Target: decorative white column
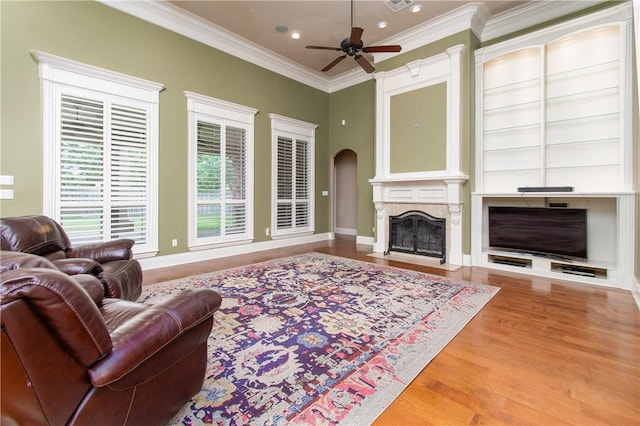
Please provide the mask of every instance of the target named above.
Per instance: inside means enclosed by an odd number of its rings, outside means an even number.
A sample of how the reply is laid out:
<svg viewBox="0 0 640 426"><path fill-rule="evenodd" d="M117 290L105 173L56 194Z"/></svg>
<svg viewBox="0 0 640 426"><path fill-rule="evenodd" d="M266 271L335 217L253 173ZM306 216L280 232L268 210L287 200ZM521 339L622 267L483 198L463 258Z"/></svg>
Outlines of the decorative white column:
<svg viewBox="0 0 640 426"><path fill-rule="evenodd" d="M381 253L385 252L388 239L387 235L388 229L387 229L385 204L382 196L383 186L379 184L373 184L373 194L374 204L376 211L376 231L375 240L373 248L373 251L377 253Z"/></svg>

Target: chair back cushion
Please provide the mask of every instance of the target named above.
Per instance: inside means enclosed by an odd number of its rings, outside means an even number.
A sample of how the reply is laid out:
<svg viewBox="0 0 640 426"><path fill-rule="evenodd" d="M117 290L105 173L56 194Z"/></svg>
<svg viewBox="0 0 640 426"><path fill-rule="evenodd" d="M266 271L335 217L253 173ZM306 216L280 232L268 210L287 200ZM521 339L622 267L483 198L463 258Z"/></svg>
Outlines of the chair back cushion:
<svg viewBox="0 0 640 426"><path fill-rule="evenodd" d="M20 217L4 218L0 219L0 230L1 250L16 251L44 256L51 260L61 259L66 257L65 252L71 249L71 243L67 235L60 225L52 219L46 216L24 216Z"/></svg>
<svg viewBox="0 0 640 426"><path fill-rule="evenodd" d="M59 271L40 268L22 268L1 273L0 294L3 306L19 299L25 299L33 311L39 316L59 342L78 362L87 367L91 365L108 354L112 348L112 341L98 307L84 289L71 277Z"/></svg>

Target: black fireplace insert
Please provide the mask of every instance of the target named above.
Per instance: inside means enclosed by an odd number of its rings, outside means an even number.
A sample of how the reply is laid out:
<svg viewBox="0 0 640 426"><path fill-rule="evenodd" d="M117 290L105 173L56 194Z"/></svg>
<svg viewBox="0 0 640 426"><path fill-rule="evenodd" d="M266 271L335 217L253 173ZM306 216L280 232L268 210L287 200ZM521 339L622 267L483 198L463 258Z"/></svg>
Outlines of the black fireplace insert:
<svg viewBox="0 0 640 426"><path fill-rule="evenodd" d="M411 210L397 216L389 216L389 245L385 255L392 251L421 255L440 258L440 263L444 264L446 256L446 220L443 218L436 218L424 212L415 210Z"/></svg>

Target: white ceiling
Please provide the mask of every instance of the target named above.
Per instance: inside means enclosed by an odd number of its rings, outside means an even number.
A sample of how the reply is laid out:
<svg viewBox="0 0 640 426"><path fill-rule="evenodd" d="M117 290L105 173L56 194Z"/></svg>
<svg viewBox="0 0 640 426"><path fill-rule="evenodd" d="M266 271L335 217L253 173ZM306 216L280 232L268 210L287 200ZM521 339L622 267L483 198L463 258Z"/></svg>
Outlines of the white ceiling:
<svg viewBox="0 0 640 426"><path fill-rule="evenodd" d="M305 49L307 45L339 47L341 41L349 36L351 28L351 4L349 0L299 0L277 1L266 0L250 1L239 0L227 1L170 1L174 5L272 52L276 53L314 72L318 72L343 52ZM432 0L428 1L410 0L412 4L422 4L422 10L413 14L408 6L394 13L382 0L355 0L353 25L364 28L363 39L365 46L397 43L387 43L408 30L424 24L472 2L458 0ZM503 1L473 2L473 4L485 3L491 17L531 1ZM348 57L323 75L330 78L359 67L353 58ZM376 26L380 20L388 21L388 26L382 30ZM285 33L276 31L276 26L286 26L290 30ZM293 31L300 32L300 39L290 38ZM369 61L375 61L374 57L368 56ZM394 0L404 4L406 0Z"/></svg>

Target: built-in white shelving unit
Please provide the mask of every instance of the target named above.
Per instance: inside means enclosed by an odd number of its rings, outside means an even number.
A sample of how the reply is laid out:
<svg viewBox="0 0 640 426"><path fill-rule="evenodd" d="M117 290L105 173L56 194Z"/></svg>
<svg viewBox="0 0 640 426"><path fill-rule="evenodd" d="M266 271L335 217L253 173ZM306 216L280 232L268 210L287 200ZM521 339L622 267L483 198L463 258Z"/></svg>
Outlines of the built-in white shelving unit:
<svg viewBox="0 0 640 426"><path fill-rule="evenodd" d="M626 3L476 51L476 189L472 197L472 264L498 269L631 289L634 253L635 201L631 90L631 3ZM494 205L545 207L551 203L588 209L588 260L581 262L553 259L528 254L494 251L488 245L488 207ZM572 187L572 192L519 192L520 187L561 187Z"/></svg>

